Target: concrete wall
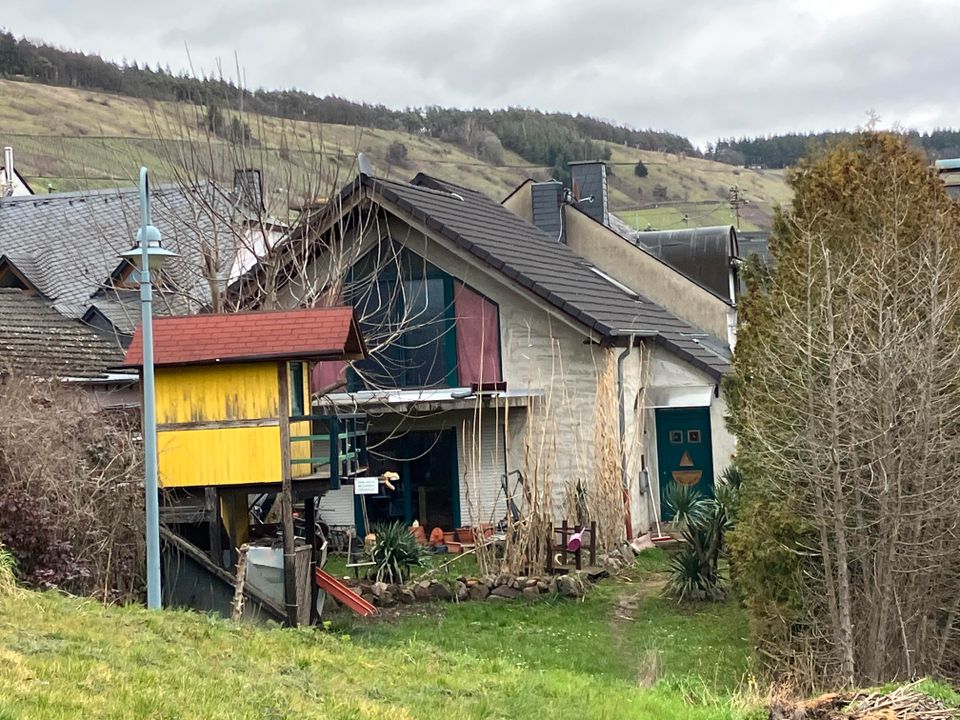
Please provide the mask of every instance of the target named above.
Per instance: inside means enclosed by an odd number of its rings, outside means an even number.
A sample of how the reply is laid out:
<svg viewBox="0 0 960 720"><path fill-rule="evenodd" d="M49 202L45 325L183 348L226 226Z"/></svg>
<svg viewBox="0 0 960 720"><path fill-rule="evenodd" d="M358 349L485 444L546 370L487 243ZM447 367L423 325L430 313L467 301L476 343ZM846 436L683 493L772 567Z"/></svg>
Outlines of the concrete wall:
<svg viewBox="0 0 960 720"><path fill-rule="evenodd" d="M501 204L515 214L523 218L533 224L532 205L532 193L531 186L534 180L528 180L517 188L513 193L503 200Z"/></svg>

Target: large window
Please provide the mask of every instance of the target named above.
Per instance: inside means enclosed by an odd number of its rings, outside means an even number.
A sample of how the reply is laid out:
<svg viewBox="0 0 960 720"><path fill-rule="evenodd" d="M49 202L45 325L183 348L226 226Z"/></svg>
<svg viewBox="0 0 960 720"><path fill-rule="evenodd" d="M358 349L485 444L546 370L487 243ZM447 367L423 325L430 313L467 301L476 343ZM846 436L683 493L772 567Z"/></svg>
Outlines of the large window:
<svg viewBox="0 0 960 720"><path fill-rule="evenodd" d="M352 382L353 389L452 387L457 384L452 278L408 249L374 250L355 264L348 293L360 319L361 329L372 355L369 359L355 364Z"/></svg>

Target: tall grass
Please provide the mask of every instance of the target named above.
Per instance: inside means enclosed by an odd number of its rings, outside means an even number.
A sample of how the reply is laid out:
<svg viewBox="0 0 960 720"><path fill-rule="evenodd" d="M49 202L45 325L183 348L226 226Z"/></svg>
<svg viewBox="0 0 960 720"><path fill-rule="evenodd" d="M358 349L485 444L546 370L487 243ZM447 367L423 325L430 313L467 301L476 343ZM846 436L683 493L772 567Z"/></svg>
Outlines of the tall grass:
<svg viewBox="0 0 960 720"><path fill-rule="evenodd" d="M0 545L0 597L10 596L17 591L17 586L15 572L16 562L13 554L2 545Z"/></svg>

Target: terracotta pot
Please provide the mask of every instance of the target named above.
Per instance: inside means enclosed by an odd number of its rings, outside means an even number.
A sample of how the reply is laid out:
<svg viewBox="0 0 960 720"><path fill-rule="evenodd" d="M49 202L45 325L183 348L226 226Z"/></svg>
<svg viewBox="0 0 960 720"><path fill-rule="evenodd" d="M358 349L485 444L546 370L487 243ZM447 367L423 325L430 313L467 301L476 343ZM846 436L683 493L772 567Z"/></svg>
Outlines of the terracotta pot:
<svg viewBox="0 0 960 720"><path fill-rule="evenodd" d="M448 553L455 554L460 553L462 548L460 542L446 542Z"/></svg>
<svg viewBox="0 0 960 720"><path fill-rule="evenodd" d="M494 526L490 523L481 523L479 527L483 538L488 539L492 537L494 533Z"/></svg>
<svg viewBox="0 0 960 720"><path fill-rule="evenodd" d="M448 545L452 542L456 542L456 533L452 531L448 532L443 532L443 536L444 544Z"/></svg>
<svg viewBox="0 0 960 720"><path fill-rule="evenodd" d="M421 526L410 527L410 532L419 544L423 545L426 544L426 537L424 528Z"/></svg>
<svg viewBox="0 0 960 720"><path fill-rule="evenodd" d="M474 536L474 529L470 526L464 526L456 529L457 541L464 543L473 543L475 539Z"/></svg>

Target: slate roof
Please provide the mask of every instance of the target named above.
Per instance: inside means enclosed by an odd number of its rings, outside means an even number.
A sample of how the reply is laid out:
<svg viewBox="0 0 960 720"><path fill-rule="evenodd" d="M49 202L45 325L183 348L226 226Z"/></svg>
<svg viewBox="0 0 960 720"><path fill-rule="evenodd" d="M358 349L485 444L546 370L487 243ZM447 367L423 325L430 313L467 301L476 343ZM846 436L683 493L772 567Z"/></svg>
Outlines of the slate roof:
<svg viewBox="0 0 960 720"><path fill-rule="evenodd" d="M154 364L158 366L184 365L217 362L235 362L281 358L340 360L363 358L366 351L352 307L324 307L306 309L199 315L156 318L154 322ZM123 367L132 368L143 366L142 334L138 328L128 349Z"/></svg>
<svg viewBox="0 0 960 720"><path fill-rule="evenodd" d="M101 376L105 368L118 364L124 355L118 344L79 320L68 318L53 308L50 302L39 296L19 289L1 288L0 293L0 369L35 376L48 376L90 378Z"/></svg>
<svg viewBox="0 0 960 720"><path fill-rule="evenodd" d="M680 319L642 295L631 293L593 271L590 264L564 244L555 241L530 223L479 192L420 174L409 184L362 176L358 182L370 188L384 200L424 224L430 230L448 239L584 325L611 341L627 337L652 338L698 367L716 376L730 370L729 352L720 340ZM348 194L356 189L356 183L343 191Z"/></svg>
<svg viewBox="0 0 960 720"><path fill-rule="evenodd" d="M119 253L132 248L140 222L138 188L118 189L0 198L0 257L5 257L49 302L50 307L68 320L85 319L102 330L109 330L119 356L109 361L115 365L122 356L122 349L139 321L139 290L112 287L108 281L121 265ZM235 260L236 238L230 223L240 215L234 198L211 183L194 187L160 186L150 188L153 222L160 231L164 246L180 254L163 267L162 279L174 292L155 287L154 308L157 314L180 314L200 311L209 302L211 291L201 272L201 252L214 253L218 261L217 276L226 283ZM10 316L6 322L15 323L17 318Z"/></svg>
<svg viewBox="0 0 960 720"><path fill-rule="evenodd" d="M70 317L82 317L95 294L108 297L114 293L103 285L120 264L119 253L132 248L139 225L139 203L137 187L115 190L88 191L5 198L0 199L0 255L6 255L56 307ZM186 192L176 185L151 188L151 206L154 223L161 232L164 246L180 254L164 271L178 288L177 298L188 294L198 300L183 309L187 312L198 309L202 299L209 298L209 288L198 271L201 248L210 243L219 243L220 267L218 271L225 279L233 261L234 237L220 226L212 213L199 211L202 200L189 195L204 193L224 206L224 215L230 215L229 200L212 185L206 184Z"/></svg>

